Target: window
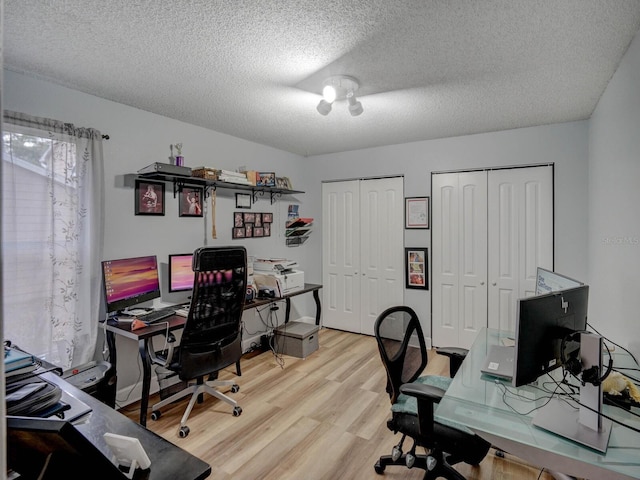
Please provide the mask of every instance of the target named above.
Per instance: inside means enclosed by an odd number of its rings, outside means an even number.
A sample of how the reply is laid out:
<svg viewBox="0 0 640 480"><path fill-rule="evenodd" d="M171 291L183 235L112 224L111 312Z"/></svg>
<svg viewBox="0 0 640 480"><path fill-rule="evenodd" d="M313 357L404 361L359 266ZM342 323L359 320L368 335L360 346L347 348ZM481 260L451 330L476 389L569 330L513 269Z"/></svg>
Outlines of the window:
<svg viewBox="0 0 640 480"><path fill-rule="evenodd" d="M93 129L77 129L71 125L55 121L6 112L3 134L2 189L3 273L4 337L36 355L66 369L92 359L96 340L100 288L98 272L102 240L102 158L101 135Z"/></svg>

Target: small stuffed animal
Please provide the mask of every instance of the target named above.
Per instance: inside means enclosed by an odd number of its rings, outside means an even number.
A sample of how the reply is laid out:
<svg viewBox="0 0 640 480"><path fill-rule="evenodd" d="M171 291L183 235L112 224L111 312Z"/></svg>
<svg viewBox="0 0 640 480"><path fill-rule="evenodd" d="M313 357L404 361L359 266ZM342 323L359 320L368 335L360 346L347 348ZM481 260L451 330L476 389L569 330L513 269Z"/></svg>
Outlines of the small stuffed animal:
<svg viewBox="0 0 640 480"><path fill-rule="evenodd" d="M612 372L607 377L602 384L603 391L611 395L621 395L628 387L629 395L635 402L640 403L640 391L636 385L627 378L618 372Z"/></svg>

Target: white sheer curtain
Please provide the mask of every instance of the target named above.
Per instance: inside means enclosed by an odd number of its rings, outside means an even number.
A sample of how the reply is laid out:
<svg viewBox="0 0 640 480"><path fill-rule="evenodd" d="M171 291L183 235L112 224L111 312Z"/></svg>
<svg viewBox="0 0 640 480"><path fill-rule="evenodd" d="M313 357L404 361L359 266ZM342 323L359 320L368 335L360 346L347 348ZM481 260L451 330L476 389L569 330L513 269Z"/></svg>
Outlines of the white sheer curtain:
<svg viewBox="0 0 640 480"><path fill-rule="evenodd" d="M104 212L104 173L101 135L99 131L54 120L5 111L3 134L2 210L4 333L5 338L36 355L66 369L92 360L96 344L101 289L100 276L100 260L102 255Z"/></svg>

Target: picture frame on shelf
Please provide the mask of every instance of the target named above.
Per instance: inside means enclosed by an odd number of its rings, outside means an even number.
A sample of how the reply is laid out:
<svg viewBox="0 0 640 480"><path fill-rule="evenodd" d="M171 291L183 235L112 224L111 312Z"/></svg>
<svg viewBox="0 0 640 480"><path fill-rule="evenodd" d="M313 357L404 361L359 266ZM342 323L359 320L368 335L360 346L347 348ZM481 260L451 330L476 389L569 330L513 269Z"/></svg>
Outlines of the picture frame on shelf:
<svg viewBox="0 0 640 480"><path fill-rule="evenodd" d="M236 208L246 209L250 209L252 204L252 198L250 194L242 193L237 193L235 194L236 202Z"/></svg>
<svg viewBox="0 0 640 480"><path fill-rule="evenodd" d="M257 172L256 177L256 186L260 186L273 187L276 185L276 179L275 172Z"/></svg>
<svg viewBox="0 0 640 480"><path fill-rule="evenodd" d="M407 289L417 289L428 290L428 248L411 248L407 247L405 250L405 285Z"/></svg>
<svg viewBox="0 0 640 480"><path fill-rule="evenodd" d="M165 186L164 182L160 182L143 179L135 179L135 215L150 215L165 216Z"/></svg>
<svg viewBox="0 0 640 480"><path fill-rule="evenodd" d="M191 187L181 186L179 189L178 199L179 197L179 217L203 217L202 206L202 200L204 196L204 191L202 187Z"/></svg>
<svg viewBox="0 0 640 480"><path fill-rule="evenodd" d="M405 197L405 229L429 229L429 197Z"/></svg>

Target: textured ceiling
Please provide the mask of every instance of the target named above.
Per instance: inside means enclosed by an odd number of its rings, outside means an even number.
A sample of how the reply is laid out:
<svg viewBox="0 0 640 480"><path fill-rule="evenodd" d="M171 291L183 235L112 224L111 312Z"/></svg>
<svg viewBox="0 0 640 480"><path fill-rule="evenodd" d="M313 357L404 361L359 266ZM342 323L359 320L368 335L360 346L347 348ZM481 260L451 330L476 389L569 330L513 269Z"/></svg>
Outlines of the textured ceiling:
<svg viewBox="0 0 640 480"><path fill-rule="evenodd" d="M46 79L77 90L221 132L302 155L310 155L575 120L588 119L640 24L640 0L341 0L4 0L4 67ZM315 111L324 78L336 74L346 74L358 78L364 114L353 118L339 101L326 118Z"/></svg>

